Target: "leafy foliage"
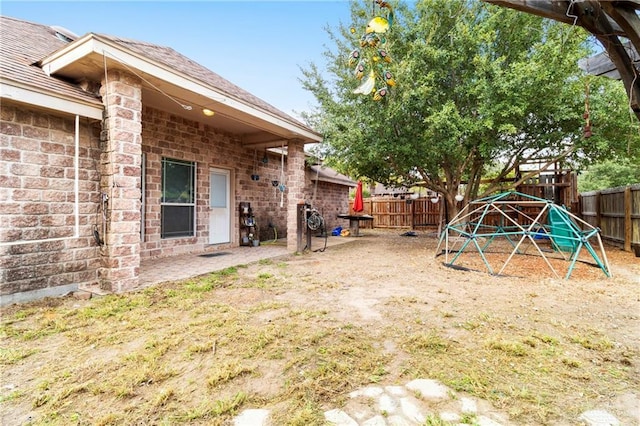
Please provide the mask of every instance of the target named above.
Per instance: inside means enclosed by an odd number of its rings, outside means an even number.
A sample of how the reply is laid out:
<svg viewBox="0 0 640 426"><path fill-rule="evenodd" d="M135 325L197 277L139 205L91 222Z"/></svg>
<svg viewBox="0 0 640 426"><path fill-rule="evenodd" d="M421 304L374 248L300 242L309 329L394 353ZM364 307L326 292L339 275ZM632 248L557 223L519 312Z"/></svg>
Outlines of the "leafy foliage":
<svg viewBox="0 0 640 426"><path fill-rule="evenodd" d="M352 176L365 177L388 185L421 183L428 188L444 194L451 214L455 213L455 196L461 183L468 183L465 196L469 198L505 189L504 179L512 178L511 187L531 176L517 174L518 166L526 162L538 162L547 166L557 162L570 162L575 168L596 158L607 157L629 145L629 118L621 84L601 79L587 79L577 65L578 59L588 55L587 34L579 28L471 0L423 0L410 5L395 4L395 23L388 36L388 49L393 61L388 67L398 83L380 103L352 92L358 84L348 63L348 56L357 41L345 25L330 31L336 50L326 50L327 66L323 72L315 63L303 70L303 86L314 94L320 107L305 116L307 122L325 135L325 143L318 151L332 166ZM594 137L583 138L586 82L589 83ZM352 4L353 27L362 28L371 17L367 2ZM497 166L493 180L480 191L480 183L487 168Z"/></svg>
<svg viewBox="0 0 640 426"><path fill-rule="evenodd" d="M640 167L637 163L627 159L625 160L609 160L590 166L583 175L579 177L578 188L580 192L598 190L640 183Z"/></svg>

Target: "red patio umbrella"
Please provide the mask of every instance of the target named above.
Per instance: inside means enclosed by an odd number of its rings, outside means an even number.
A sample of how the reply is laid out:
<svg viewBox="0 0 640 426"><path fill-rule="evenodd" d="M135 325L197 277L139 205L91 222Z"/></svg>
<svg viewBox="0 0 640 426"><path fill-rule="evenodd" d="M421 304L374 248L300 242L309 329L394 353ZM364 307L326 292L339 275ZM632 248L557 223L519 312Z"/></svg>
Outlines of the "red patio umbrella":
<svg viewBox="0 0 640 426"><path fill-rule="evenodd" d="M363 201L362 186L362 182L358 181L356 189L354 201L353 205L353 209L354 213L362 212L364 209Z"/></svg>

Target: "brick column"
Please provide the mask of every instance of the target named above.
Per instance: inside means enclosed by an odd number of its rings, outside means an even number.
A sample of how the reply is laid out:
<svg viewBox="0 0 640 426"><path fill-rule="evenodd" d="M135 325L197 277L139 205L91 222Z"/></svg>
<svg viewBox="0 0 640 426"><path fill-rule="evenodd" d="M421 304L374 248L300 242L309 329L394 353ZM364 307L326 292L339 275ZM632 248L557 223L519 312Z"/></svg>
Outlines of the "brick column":
<svg viewBox="0 0 640 426"><path fill-rule="evenodd" d="M304 203L305 173L305 162L304 143L300 141L290 141L287 150L287 174L286 178L287 190L287 250L294 252L298 250L297 243L297 209L299 203Z"/></svg>
<svg viewBox="0 0 640 426"><path fill-rule="evenodd" d="M103 120L101 163L101 193L108 197L106 205L106 233L103 237L104 245L101 250L102 266L99 271L100 288L118 293L135 288L138 284L140 262L141 164L142 123L141 80L133 75L115 70L108 72L106 79L102 81L101 93L105 109L105 116Z"/></svg>

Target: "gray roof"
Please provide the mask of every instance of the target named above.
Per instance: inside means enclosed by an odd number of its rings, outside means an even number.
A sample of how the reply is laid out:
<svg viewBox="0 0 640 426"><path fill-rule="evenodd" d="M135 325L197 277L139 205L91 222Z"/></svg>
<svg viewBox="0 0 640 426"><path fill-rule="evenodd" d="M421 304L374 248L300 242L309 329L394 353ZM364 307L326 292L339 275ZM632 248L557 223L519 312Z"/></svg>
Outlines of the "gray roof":
<svg viewBox="0 0 640 426"><path fill-rule="evenodd" d="M108 39L133 52L163 64L175 70L213 87L230 96L270 112L284 119L304 125L294 118L271 105L234 84L212 71L169 47L161 46L150 43L102 34L98 34L98 36Z"/></svg>
<svg viewBox="0 0 640 426"><path fill-rule="evenodd" d="M318 165L311 165L309 167L311 175L311 181L315 180L338 184L351 187L355 187L357 183L347 176L340 173L330 168Z"/></svg>
<svg viewBox="0 0 640 426"><path fill-rule="evenodd" d="M0 16L0 76L5 79L14 81L37 90L39 89L98 103L100 102L96 95L86 92L72 82L68 82L56 77L46 75L37 63L70 43L56 37L56 30L52 27L3 16ZM129 39L107 35L90 33L112 42L133 53L154 61L212 87L239 101L264 110L285 120L296 124L312 132L316 132L301 122L241 88L208 69L171 48Z"/></svg>
<svg viewBox="0 0 640 426"><path fill-rule="evenodd" d="M93 94L86 92L76 85L66 81L46 75L36 63L53 52L64 47L67 43L56 36L56 31L52 27L7 17L0 16L0 76L5 79L14 81L22 85L75 98L86 102L90 102L101 105L100 100Z"/></svg>

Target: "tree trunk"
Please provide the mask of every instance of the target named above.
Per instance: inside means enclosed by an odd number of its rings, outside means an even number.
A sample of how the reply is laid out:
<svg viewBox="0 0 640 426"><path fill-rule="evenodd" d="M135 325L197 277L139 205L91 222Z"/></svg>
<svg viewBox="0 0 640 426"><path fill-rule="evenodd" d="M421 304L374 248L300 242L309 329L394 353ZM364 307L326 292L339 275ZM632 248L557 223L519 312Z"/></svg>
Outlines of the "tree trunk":
<svg viewBox="0 0 640 426"><path fill-rule="evenodd" d="M450 188L448 193L443 194L444 198L447 224L459 213L459 202L454 199L457 194L457 189Z"/></svg>

